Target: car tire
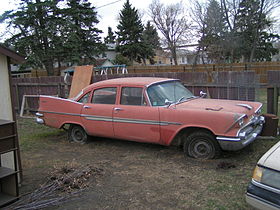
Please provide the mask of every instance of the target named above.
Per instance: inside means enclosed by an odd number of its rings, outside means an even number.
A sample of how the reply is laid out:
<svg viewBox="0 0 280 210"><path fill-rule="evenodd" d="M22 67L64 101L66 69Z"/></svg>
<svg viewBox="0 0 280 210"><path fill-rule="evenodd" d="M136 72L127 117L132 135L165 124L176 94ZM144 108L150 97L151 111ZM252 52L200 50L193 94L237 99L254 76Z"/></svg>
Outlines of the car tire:
<svg viewBox="0 0 280 210"><path fill-rule="evenodd" d="M184 143L184 151L185 155L198 159L211 159L215 158L219 156L221 151L220 147L214 136L211 133L203 131L198 131L189 135Z"/></svg>
<svg viewBox="0 0 280 210"><path fill-rule="evenodd" d="M88 136L84 129L81 126L77 125L70 125L68 132L68 140L71 141L82 144L86 143L88 139Z"/></svg>

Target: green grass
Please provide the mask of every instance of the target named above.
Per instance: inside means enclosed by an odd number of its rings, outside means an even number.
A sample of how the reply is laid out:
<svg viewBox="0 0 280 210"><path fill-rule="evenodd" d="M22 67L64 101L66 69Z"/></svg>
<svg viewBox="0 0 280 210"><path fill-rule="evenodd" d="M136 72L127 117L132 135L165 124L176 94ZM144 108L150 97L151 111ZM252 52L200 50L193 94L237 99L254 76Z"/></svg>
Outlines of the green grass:
<svg viewBox="0 0 280 210"><path fill-rule="evenodd" d="M57 137L63 133L63 131L56 129L51 128L41 125L34 123L34 121L29 119L22 119L22 118L18 121L19 141L19 142L21 150L26 150L28 151L34 149L34 148L47 147L50 142L46 142L46 139L53 138Z"/></svg>

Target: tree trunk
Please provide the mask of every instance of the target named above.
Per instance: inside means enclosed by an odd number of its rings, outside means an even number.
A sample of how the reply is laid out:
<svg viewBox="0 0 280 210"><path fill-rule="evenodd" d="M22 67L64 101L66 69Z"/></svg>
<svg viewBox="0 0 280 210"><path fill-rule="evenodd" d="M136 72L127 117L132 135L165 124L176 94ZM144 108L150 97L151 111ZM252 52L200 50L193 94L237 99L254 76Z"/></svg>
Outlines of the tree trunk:
<svg viewBox="0 0 280 210"><path fill-rule="evenodd" d="M178 65L177 58L176 50L176 46L173 45L171 49L171 51L172 57L174 61L174 65Z"/></svg>
<svg viewBox="0 0 280 210"><path fill-rule="evenodd" d="M259 14L258 18L258 22L255 32L254 36L255 35L253 40L254 40L252 44L252 48L250 53L249 62L252 62L255 56L256 46L259 41L259 36L260 32L259 30L261 26L262 22L261 24L261 18L263 14L264 0L261 0L260 10L258 16Z"/></svg>
<svg viewBox="0 0 280 210"><path fill-rule="evenodd" d="M47 61L45 61L44 64L45 68L47 72L48 76L54 76L54 68L53 61L49 60Z"/></svg>

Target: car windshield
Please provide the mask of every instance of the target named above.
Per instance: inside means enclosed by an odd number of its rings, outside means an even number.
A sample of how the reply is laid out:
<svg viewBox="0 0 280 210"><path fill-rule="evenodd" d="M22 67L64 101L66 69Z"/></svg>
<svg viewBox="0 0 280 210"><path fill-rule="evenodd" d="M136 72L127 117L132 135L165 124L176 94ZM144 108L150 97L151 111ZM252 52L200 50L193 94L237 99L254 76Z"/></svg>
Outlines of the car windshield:
<svg viewBox="0 0 280 210"><path fill-rule="evenodd" d="M160 83L150 86L147 90L148 95L152 106L163 106L167 104L168 103L179 103L191 98L194 98L194 95L178 81L170 81L168 82Z"/></svg>

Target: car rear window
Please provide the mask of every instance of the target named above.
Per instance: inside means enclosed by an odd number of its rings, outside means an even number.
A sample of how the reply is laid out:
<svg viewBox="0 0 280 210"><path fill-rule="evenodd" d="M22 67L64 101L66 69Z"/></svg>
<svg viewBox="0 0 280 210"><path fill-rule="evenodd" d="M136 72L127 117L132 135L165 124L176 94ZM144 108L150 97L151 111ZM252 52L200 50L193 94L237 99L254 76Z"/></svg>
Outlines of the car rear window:
<svg viewBox="0 0 280 210"><path fill-rule="evenodd" d="M105 88L101 88L94 91L92 99L92 103L97 104L115 104L116 98L117 88L115 87L109 87Z"/></svg>
<svg viewBox="0 0 280 210"><path fill-rule="evenodd" d="M124 105L132 105L145 106L146 104L145 98L143 94L143 88L135 87L123 87L122 89L121 100L121 104Z"/></svg>

